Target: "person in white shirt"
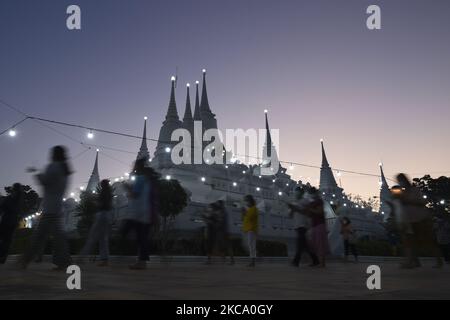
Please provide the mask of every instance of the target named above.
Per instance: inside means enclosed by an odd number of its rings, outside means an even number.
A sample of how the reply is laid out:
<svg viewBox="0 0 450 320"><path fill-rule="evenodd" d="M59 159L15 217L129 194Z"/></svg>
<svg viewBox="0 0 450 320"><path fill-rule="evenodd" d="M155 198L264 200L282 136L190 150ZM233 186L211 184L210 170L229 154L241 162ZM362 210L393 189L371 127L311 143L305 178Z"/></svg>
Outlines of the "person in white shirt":
<svg viewBox="0 0 450 320"><path fill-rule="evenodd" d="M290 209L289 215L293 218L294 226L297 233L297 242L296 253L291 265L298 267L300 263L301 257L304 252L308 253L310 256L312 261L311 266L315 266L319 264L319 261L315 253L313 252L308 244L307 237L307 233L310 226L310 218L303 212L309 203L309 199L307 195L305 195L305 190L299 186L295 190L295 200L288 205Z"/></svg>

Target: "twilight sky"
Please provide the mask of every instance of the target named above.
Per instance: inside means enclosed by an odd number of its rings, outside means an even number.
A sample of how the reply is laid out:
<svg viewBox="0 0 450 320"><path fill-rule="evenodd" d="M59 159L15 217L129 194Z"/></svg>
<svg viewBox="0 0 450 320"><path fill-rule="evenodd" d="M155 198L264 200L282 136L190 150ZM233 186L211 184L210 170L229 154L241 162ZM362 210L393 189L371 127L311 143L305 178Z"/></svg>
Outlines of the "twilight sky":
<svg viewBox="0 0 450 320"><path fill-rule="evenodd" d="M47 0L43 1L1 0L0 5L0 97L28 114L140 135L144 116L149 116L148 138L156 138L167 109L171 76L178 66L177 106L180 116L184 114L185 83L200 80L202 67L208 69L208 91L211 108L217 117L220 128L262 128L264 124L264 109L268 107L271 127L280 129L280 159L320 166L320 138L324 138L329 162L333 167L378 174L378 162L383 161L388 178L401 171L417 176L432 172L433 176L449 174L450 100L450 2L445 0L396 1L356 0L337 1L269 0L140 0L70 0ZM69 147L75 173L68 193L88 181L93 164L96 149L80 154L85 149L78 143L32 121L27 121L17 129L18 137L0 136L0 187L14 182L33 183L24 169L29 166L43 167L46 163L48 150L52 145L63 144ZM100 158L100 177L116 177L129 170L140 144L138 140L101 134L88 141L85 131L58 126L53 127L73 139L133 152L129 153L103 149ZM346 192L366 197L379 194L378 178L344 174L340 180ZM77 3L82 9L82 31L69 31L66 27L66 7ZM366 7L377 3L382 9L382 30L370 31L366 28ZM0 131L20 120L22 115L0 106ZM296 178L309 177L315 185L320 170L297 167L291 173ZM151 154L155 145L149 143Z"/></svg>

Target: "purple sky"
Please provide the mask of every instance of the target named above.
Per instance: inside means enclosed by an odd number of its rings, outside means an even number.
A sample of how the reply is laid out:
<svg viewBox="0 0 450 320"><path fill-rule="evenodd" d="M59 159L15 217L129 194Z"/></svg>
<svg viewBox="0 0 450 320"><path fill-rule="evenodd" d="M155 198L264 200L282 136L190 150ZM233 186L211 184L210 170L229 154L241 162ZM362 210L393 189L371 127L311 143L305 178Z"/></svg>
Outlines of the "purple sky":
<svg viewBox="0 0 450 320"><path fill-rule="evenodd" d="M170 77L178 66L179 85L177 91L178 113L184 114L185 83L200 80L202 68L208 68L208 90L211 107L217 117L220 128L262 128L264 124L264 109L269 107L271 127L280 129L280 159L320 165L320 137L325 139L328 160L333 167L378 174L378 162L383 161L388 178L401 171L417 176L430 172L434 175L449 174L450 99L450 1L395 1L282 1L268 0L92 1L38 1L4 0L0 2L0 98L30 114L65 121L141 135L144 115L149 117L148 137L156 139L168 105ZM72 157L85 150L81 145L29 120L18 128L18 136L12 139L6 135L0 137L1 163L0 186L17 182L32 183L24 168L30 166L42 167L46 164L48 148L57 144L69 146ZM119 176L128 170L136 155L107 150L100 157L100 173L102 177ZM340 180L346 192L368 196L378 194L378 179L344 173ZM90 150L72 161L76 171L69 192L87 181L92 169L95 152ZM137 152L140 141L97 133L93 143ZM369 4L379 4L382 10L382 31L367 31L365 10ZM82 31L66 30L66 7L71 4L79 4L82 11ZM0 130L4 129L21 119L21 115L0 106ZM310 177L315 184L320 171L296 167L293 172L294 178ZM87 141L85 131L56 126L61 131L77 140ZM151 154L155 144L149 143Z"/></svg>

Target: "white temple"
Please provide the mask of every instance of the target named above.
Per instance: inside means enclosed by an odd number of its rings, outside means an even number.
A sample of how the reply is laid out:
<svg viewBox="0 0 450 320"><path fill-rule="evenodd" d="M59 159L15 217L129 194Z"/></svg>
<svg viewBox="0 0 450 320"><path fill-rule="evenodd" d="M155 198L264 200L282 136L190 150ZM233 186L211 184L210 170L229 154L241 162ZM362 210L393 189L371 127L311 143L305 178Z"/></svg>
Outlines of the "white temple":
<svg viewBox="0 0 450 320"><path fill-rule="evenodd" d="M199 95L199 83L196 82L194 111L192 115L189 86L188 84L183 120L179 119L175 93L175 77L171 79L170 97L166 115L159 132L159 139L152 159L147 146L146 125L145 119L141 145L136 159L145 158L151 166L165 178L177 179L186 190L189 196L189 203L182 213L177 216L173 226L180 236L188 237L197 231L203 224L198 217L208 204L220 199L225 201L230 217L230 230L235 236L241 233L241 214L237 206L246 194L252 194L257 201L260 217L260 227L259 238L284 242L293 247L295 235L285 202L291 201L295 187L303 183L299 181L294 181L280 163L278 170L273 170L273 176L259 175L260 166L270 166L270 161L278 155L271 138L267 111L265 113L266 136L262 162L258 165L246 165L238 162L225 164L186 164L174 165L171 160L170 148L174 145L170 143L172 131L182 127L193 133L195 121L202 121L203 131L212 128L217 129L216 115L212 112L208 98L206 82L206 70L203 70L203 78L201 99ZM381 226L379 217L372 212L370 208L362 208L347 199L342 188L338 186L326 156L323 141L321 141L322 153L322 165L320 171L320 189L324 199L329 205L327 211L327 222L331 237L341 237L333 229L337 230L337 215L345 215L350 217L360 237L384 238L384 230ZM125 217L127 209L127 200L125 191L120 181L114 183L115 193L115 210L116 222ZM94 169L89 180L87 190L93 191L100 180L98 172L98 154L95 160ZM333 253L340 254L342 248L336 248ZM75 228L72 218L72 226L67 229Z"/></svg>

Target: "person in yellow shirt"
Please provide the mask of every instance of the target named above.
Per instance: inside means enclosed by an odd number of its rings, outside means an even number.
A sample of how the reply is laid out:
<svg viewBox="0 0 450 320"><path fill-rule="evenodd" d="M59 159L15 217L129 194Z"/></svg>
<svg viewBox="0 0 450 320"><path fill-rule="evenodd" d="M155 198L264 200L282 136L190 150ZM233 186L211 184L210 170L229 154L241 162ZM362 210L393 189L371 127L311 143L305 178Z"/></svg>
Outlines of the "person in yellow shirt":
<svg viewBox="0 0 450 320"><path fill-rule="evenodd" d="M242 222L242 229L244 233L246 233L248 240L249 253L251 260L249 267L255 267L256 257L256 240L258 229L258 210L256 207L256 202L252 195L245 195L244 200L246 207L247 208L243 208Z"/></svg>

